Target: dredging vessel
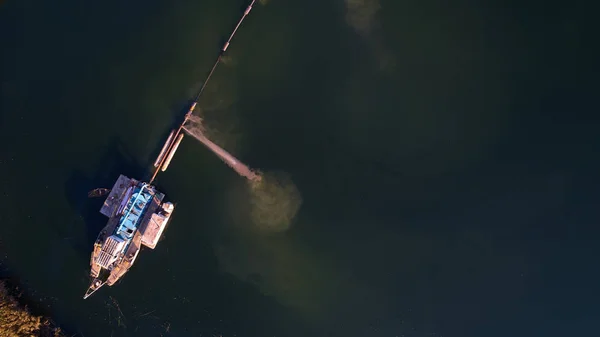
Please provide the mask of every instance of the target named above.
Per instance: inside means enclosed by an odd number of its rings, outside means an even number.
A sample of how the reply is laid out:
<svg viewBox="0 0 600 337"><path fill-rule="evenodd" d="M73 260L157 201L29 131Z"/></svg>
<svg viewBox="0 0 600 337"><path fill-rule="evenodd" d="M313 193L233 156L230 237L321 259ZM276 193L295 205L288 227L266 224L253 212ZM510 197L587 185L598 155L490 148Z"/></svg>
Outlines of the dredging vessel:
<svg viewBox="0 0 600 337"><path fill-rule="evenodd" d="M165 171L183 137L182 133L175 137L173 131L167 140L154 164L156 171L150 183L140 181L123 175L119 176L112 189L101 188L91 191L87 196L92 197L107 196L99 212L108 217L108 222L99 234L94 244L90 262L91 268L91 282L84 296L84 300L105 285L112 286L131 268L143 246L154 249L170 219L175 207L171 202L163 202L165 195L156 189L151 183L159 170Z"/></svg>
<svg viewBox="0 0 600 337"><path fill-rule="evenodd" d="M239 27L244 19L250 12L256 0L252 0L221 50L211 70L179 127L171 131L154 164L155 170L149 182L143 182L123 175L119 176L112 189L99 188L89 192L88 197L99 197L108 195L100 211L109 218L107 225L101 231L94 244L90 262L91 268L91 282L84 296L84 300L106 284L111 287L131 268L143 246L154 249L170 219L175 207L171 202L163 202L165 195L157 190L152 184L159 171L165 171L169 165L184 136L183 132L185 123L190 119L202 93Z"/></svg>

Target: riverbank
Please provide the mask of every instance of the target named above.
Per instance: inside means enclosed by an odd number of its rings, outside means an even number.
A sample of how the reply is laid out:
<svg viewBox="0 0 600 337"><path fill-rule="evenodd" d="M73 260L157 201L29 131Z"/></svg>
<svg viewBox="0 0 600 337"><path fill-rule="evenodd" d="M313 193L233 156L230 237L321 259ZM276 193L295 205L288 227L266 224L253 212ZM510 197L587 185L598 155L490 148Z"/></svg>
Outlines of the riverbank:
<svg viewBox="0 0 600 337"><path fill-rule="evenodd" d="M23 304L18 301L19 298L13 295L4 281L0 281L0 337L60 337L64 336L59 328L55 327L48 319L38 316L33 315Z"/></svg>

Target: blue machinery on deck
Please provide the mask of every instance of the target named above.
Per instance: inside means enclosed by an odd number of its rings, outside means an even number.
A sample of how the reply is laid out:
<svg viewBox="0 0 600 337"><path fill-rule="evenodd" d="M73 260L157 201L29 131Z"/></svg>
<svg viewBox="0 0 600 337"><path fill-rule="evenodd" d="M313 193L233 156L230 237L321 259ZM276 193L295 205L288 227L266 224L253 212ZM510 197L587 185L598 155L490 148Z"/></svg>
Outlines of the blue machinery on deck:
<svg viewBox="0 0 600 337"><path fill-rule="evenodd" d="M126 213L121 217L119 225L117 229L116 233L122 236L126 239L130 239L133 235L133 233L137 228L137 224L139 219L143 216L146 209L153 196L151 195L145 195L144 190L149 186L144 183L137 193L136 197L128 200L129 205ZM138 205L138 201L141 197L143 198L142 205ZM135 213L136 208L139 212ZM129 216L133 213L133 217Z"/></svg>
<svg viewBox="0 0 600 337"><path fill-rule="evenodd" d="M165 171L173 157L184 135L182 131L185 123L192 114L207 84L218 65L221 61L224 54L228 48L235 34L245 18L250 12L256 0L252 0L249 6L248 6L231 34L220 51L218 56L212 68L198 93L185 116L183 121L180 125L177 130L173 130L165 143L154 164L155 170L148 184L152 184L157 175L160 170Z"/></svg>

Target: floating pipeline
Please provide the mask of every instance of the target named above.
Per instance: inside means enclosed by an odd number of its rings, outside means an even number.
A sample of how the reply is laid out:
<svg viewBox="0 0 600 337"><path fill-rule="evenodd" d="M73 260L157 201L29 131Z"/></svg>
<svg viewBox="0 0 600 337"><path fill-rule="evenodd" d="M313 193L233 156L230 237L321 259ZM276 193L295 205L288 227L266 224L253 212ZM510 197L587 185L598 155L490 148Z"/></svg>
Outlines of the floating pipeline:
<svg viewBox="0 0 600 337"><path fill-rule="evenodd" d="M159 171L165 171L173 157L176 150L183 136L182 130L187 120L191 117L198 102L212 75L221 61L224 54L230 45L233 38L243 21L249 14L257 0L252 0L244 12L228 39L222 47L212 68L190 107L178 129L172 131L161 151L154 164L156 169L148 183L152 184ZM178 139L174 143L173 139ZM252 178L256 180L260 178Z"/></svg>

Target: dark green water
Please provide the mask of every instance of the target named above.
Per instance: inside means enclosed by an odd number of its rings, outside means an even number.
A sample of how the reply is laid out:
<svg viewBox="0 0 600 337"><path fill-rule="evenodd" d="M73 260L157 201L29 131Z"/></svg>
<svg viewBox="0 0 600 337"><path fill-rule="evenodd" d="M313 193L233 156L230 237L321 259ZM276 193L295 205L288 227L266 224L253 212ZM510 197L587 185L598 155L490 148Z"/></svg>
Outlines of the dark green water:
<svg viewBox="0 0 600 337"><path fill-rule="evenodd" d="M3 273L21 285L39 313L48 314L70 332L86 336L434 336L580 336L597 334L598 298L597 244L600 196L599 126L596 83L590 13L577 3L515 2L355 0L309 1L272 0L256 6L232 42L227 61L215 73L200 104L209 127L219 131L214 139L255 169L287 172L302 193L303 206L288 232L268 235L252 229L247 217L246 182L194 140L186 137L167 172L158 176L157 185L178 205L173 220L157 249L143 251L131 272L118 284L82 301L88 280L90 247L106 219L98 213L101 201L86 199L88 189L110 186L120 173L145 178L165 136L199 86L246 4L245 0L59 2L6 0L0 6L0 245Z"/></svg>

